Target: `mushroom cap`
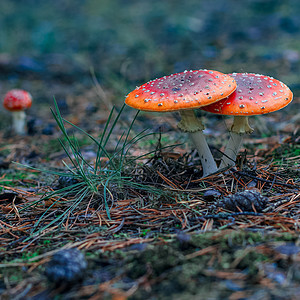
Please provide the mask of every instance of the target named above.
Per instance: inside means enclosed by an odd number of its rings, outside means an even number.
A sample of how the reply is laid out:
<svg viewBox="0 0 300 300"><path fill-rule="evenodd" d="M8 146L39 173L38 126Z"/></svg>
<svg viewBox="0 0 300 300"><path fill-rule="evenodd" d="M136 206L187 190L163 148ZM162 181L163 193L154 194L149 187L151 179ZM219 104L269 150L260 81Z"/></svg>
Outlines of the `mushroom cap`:
<svg viewBox="0 0 300 300"><path fill-rule="evenodd" d="M128 105L136 109L147 111L163 112L190 109L195 109L213 103L230 95L236 88L236 81L231 77L218 71L208 70L192 70L174 74L150 81L137 88L127 95L125 102Z"/></svg>
<svg viewBox="0 0 300 300"><path fill-rule="evenodd" d="M3 105L7 110L12 111L21 111L31 107L32 102L32 98L31 94L24 90L18 89L13 89L6 93L5 97L4 98Z"/></svg>
<svg viewBox="0 0 300 300"><path fill-rule="evenodd" d="M280 81L268 76L258 74L246 73L234 73L229 75L235 79L237 83L237 90L228 97L213 104L200 109L217 114L242 116L247 115L255 115L264 114L279 110L289 104L293 98L293 94L289 88L285 84Z"/></svg>

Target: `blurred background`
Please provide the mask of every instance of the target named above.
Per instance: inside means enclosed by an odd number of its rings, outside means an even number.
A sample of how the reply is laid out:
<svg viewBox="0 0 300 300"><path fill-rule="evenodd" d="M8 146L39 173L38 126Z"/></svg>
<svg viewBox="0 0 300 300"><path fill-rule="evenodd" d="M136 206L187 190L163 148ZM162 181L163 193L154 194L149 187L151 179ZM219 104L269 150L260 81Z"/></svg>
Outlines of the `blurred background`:
<svg viewBox="0 0 300 300"><path fill-rule="evenodd" d="M298 97L300 89L300 4L299 0L190 0L186 1L178 0L131 0L0 0L0 98L11 88L24 88L32 93L35 103L31 110L31 114L43 114L43 108L49 115L49 107L52 103L53 96L67 105L77 96L77 101L92 102L99 92L95 87L94 74L101 86L100 93L112 103L120 106L126 94L139 85L151 79L187 69L214 69L225 73L234 72L249 72L260 73L272 76L286 83ZM7 113L1 107L0 113L4 120ZM1 122L0 129L4 127Z"/></svg>

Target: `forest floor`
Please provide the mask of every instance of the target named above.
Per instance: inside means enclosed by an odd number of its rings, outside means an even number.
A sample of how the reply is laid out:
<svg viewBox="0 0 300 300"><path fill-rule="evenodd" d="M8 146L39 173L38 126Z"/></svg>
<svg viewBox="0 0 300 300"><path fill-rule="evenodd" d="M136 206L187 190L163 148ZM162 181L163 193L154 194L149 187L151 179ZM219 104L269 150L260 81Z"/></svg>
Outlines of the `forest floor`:
<svg viewBox="0 0 300 300"><path fill-rule="evenodd" d="M252 119L255 127L276 128L276 133L270 132L263 137L258 133L247 137L238 159L237 168L201 179L201 166L197 154L192 151L185 135L176 130L177 115L140 113L133 124L135 111L127 107L116 109L111 113L103 106L101 110L94 103L80 102L83 95L60 103L60 112L52 105L54 113L41 121L32 115L29 135L21 137L11 135L8 128L3 132L1 140L0 214L1 232L0 292L2 299L99 299L200 299L205 292L205 299L264 299L274 297L296 299L300 292L300 261L299 222L300 200L299 164L300 158L299 135L290 108L283 118L280 113ZM219 158L226 142L229 120L206 115L207 135L215 157ZM60 119L62 114L73 125ZM65 150L58 140L62 140Z"/></svg>

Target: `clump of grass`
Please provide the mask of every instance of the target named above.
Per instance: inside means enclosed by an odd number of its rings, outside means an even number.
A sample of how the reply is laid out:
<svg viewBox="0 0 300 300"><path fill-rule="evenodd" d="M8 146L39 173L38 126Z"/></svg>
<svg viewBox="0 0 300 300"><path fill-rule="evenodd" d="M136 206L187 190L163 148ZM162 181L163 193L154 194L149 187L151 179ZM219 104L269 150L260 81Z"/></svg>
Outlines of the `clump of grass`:
<svg viewBox="0 0 300 300"><path fill-rule="evenodd" d="M59 143L68 157L69 163L63 161L66 171L38 170L53 174L61 178L63 177L68 178L71 184L64 186L49 193L38 200L25 207L24 209L40 204L47 200L51 199L52 203L49 207L45 209L39 219L35 224L32 234L35 236L44 231L51 226L56 225L61 225L71 213L78 209L84 208L87 211L92 201L96 201L100 208L105 209L108 217L110 220L110 209L113 204L116 197L125 199L129 192L134 189L140 192L150 194L155 197L171 197L170 193L154 186L149 186L135 182L130 175L130 173L136 164L136 161L144 156L152 155L157 149L137 157L129 157L128 153L131 147L143 139L155 133L150 133L145 130L131 137L131 133L134 122L139 113L137 112L130 126L120 136L112 153L107 150L107 145L118 122L124 109L124 104L118 112L114 107L111 111L102 133L97 139L82 129L62 117L57 104L54 99L54 109L51 109L54 118L62 134L62 138L59 139ZM96 157L93 164L86 160L73 130L73 134L69 134L65 124L72 126L77 131L82 132L96 147ZM58 203L63 203L64 207L64 211L52 219L47 225L41 226L42 222L50 212Z"/></svg>

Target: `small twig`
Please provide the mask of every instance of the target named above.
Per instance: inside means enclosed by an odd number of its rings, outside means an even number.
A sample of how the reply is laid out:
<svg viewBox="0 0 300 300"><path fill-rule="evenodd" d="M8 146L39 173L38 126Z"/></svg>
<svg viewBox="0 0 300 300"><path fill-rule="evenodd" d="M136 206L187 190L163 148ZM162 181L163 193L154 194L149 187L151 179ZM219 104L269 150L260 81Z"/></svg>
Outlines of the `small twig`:
<svg viewBox="0 0 300 300"><path fill-rule="evenodd" d="M255 216L262 216L263 214L255 212L236 212L234 213L221 213L212 215L204 215L197 218L198 219L229 219L234 217L235 216L248 216L246 215Z"/></svg>
<svg viewBox="0 0 300 300"><path fill-rule="evenodd" d="M257 180L263 182L272 184L279 185L291 188L297 188L297 185L293 185L284 183L282 183L272 180L268 180L261 178L258 177L254 175L252 175L242 171L237 171L234 173L236 173L242 176L246 176Z"/></svg>

